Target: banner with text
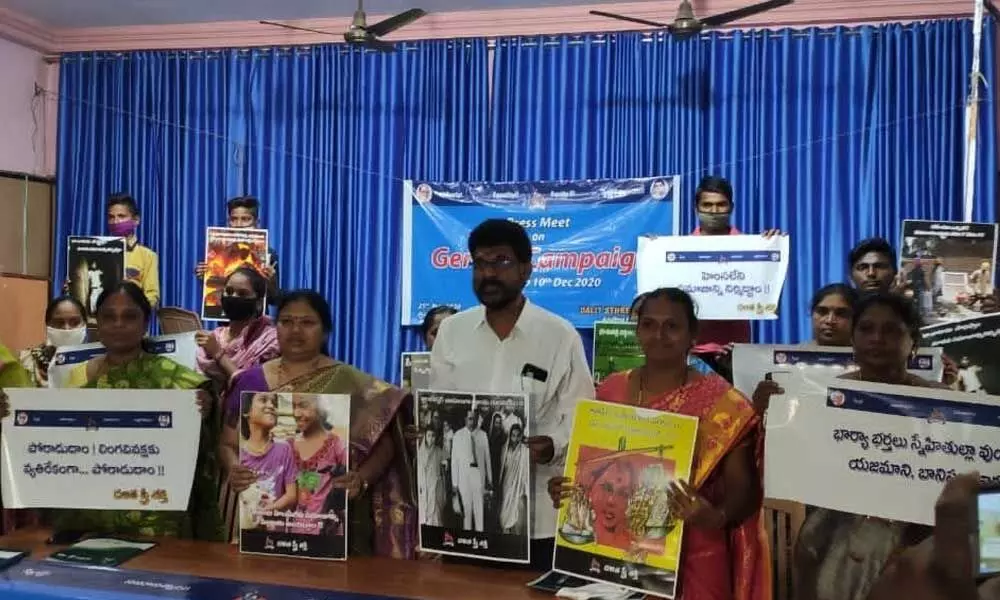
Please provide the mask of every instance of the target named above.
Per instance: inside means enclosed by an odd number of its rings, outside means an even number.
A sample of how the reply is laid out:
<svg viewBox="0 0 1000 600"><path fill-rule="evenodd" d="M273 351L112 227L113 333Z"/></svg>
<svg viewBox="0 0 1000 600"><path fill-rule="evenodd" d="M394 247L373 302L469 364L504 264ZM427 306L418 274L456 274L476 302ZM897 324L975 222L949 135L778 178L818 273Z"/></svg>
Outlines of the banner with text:
<svg viewBox="0 0 1000 600"><path fill-rule="evenodd" d="M638 293L645 293L661 287L678 287L689 293L698 305L698 318L721 320L777 320L778 306L789 263L789 237L782 235L767 238L756 235L737 235L733 236L680 236L660 237L644 236L639 238L636 264Z"/></svg>
<svg viewBox="0 0 1000 600"><path fill-rule="evenodd" d="M772 397L766 421L765 495L770 498L789 500L845 512L905 522L931 525L934 521L934 505L945 482L958 474L977 470L985 482L1000 481L1000 397L905 386L875 384L801 374L784 384L786 394Z"/></svg>
<svg viewBox="0 0 1000 600"><path fill-rule="evenodd" d="M817 376L835 377L855 368L853 349L841 347L735 344L733 350L733 386L748 397L752 396L757 385L766 378L782 383L795 374L802 373ZM910 358L909 371L915 375L931 381L940 382L944 371L941 348L920 348L916 356Z"/></svg>
<svg viewBox="0 0 1000 600"><path fill-rule="evenodd" d="M6 390L10 402L9 415L2 420L0 483L3 505L8 508L50 508L118 510L187 511L199 445L188 442L199 439L201 420L194 391L164 390L143 390L139 396L132 390L102 389L63 390L10 388Z"/></svg>
<svg viewBox="0 0 1000 600"><path fill-rule="evenodd" d="M86 382L85 370L87 361L105 354L105 347L98 342L76 345L58 347L49 365L48 378L48 387L53 388L68 388L70 382ZM197 369L197 345L195 341L195 332L165 335L149 338L146 346L147 352L163 356L191 369Z"/></svg>
<svg viewBox="0 0 1000 600"><path fill-rule="evenodd" d="M533 245L533 273L524 292L532 301L560 315L579 327L591 327L594 321L615 316L625 316L636 293L635 266L637 237L644 234L676 235L679 221L679 176L664 176L645 179L507 183L448 183L405 181L403 187L402 325L419 325L427 311L443 303L463 309L478 305L472 287L472 259L468 252L468 235L479 223L494 217L518 222L526 229Z"/></svg>
<svg viewBox="0 0 1000 600"><path fill-rule="evenodd" d="M958 364L958 390L972 393L1000 395L1000 364L997 359L1000 355L1000 313L993 313L964 320L930 326L923 328L921 334L923 342L941 349Z"/></svg>

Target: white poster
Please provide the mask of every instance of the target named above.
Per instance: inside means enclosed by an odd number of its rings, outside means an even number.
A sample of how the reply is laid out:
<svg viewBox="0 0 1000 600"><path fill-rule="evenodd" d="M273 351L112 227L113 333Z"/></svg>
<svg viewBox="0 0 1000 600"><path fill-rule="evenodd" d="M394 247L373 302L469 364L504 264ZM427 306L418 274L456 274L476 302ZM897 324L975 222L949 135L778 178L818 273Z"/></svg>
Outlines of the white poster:
<svg viewBox="0 0 1000 600"><path fill-rule="evenodd" d="M2 420L3 434L0 438L0 488L4 507L10 508L49 508L117 510L186 511L198 454L201 420L194 391L166 390L144 390L138 397L133 390L97 389L63 390L10 388L6 390L10 404L10 415Z"/></svg>
<svg viewBox="0 0 1000 600"><path fill-rule="evenodd" d="M49 388L67 388L74 369L85 369L86 362L105 353L104 345L95 343L58 347L51 361L48 376ZM197 369L197 345L195 341L195 332L179 333L149 338L147 350L154 354L163 356L191 369Z"/></svg>
<svg viewBox="0 0 1000 600"><path fill-rule="evenodd" d="M853 350L849 348L838 347L777 345L734 344L733 353L733 379L734 387L750 398L758 384L768 375L777 382L784 382L793 372L822 377L835 377L855 368ZM943 370L942 352L940 348L921 348L910 361L909 372L932 381L941 381Z"/></svg>
<svg viewBox="0 0 1000 600"><path fill-rule="evenodd" d="M692 295L698 307L698 318L720 320L772 320L777 318L778 304L789 263L789 237L781 235L768 238L757 235L739 235L735 236L693 236L639 237L637 248L637 293L641 294L662 287L678 287Z"/></svg>
<svg viewBox="0 0 1000 600"><path fill-rule="evenodd" d="M836 510L899 521L931 525L934 520L934 505L945 482L958 474L977 470L985 481L1000 481L1000 397L917 387L865 383L840 379L799 376L784 384L786 395L772 397L766 421L765 474L765 493L768 498L789 500Z"/></svg>

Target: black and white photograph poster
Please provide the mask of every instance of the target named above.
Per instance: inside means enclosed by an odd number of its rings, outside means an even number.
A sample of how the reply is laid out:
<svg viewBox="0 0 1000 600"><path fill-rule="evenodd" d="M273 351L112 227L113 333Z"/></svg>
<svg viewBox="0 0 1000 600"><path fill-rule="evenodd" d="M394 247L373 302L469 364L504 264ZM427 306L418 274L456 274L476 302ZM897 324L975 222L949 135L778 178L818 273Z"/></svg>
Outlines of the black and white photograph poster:
<svg viewBox="0 0 1000 600"><path fill-rule="evenodd" d="M430 385L430 370L431 352L403 352L401 355L401 386L403 389L414 390L429 389Z"/></svg>
<svg viewBox="0 0 1000 600"><path fill-rule="evenodd" d="M965 320L929 326L922 329L921 336L924 344L942 348L944 353L958 364L958 373L957 390L970 393L1000 395L1000 363L997 359L1000 354L1000 311Z"/></svg>
<svg viewBox="0 0 1000 600"><path fill-rule="evenodd" d="M256 474L256 481L239 495L239 546L242 553L273 555L330 560L347 560L348 508L346 490L334 488L334 479L349 472L350 395L295 393L244 392L241 398L239 434L240 465Z"/></svg>
<svg viewBox="0 0 1000 600"><path fill-rule="evenodd" d="M904 220L902 226L899 272L896 283L897 288L917 305L926 324L964 320L994 309L995 260L997 253L997 223L977 223Z"/></svg>
<svg viewBox="0 0 1000 600"><path fill-rule="evenodd" d="M126 239L119 237L91 236L69 236L67 258L69 293L86 307L89 315L88 324L95 324L96 303L99 296L106 289L110 289L125 279Z"/></svg>
<svg viewBox="0 0 1000 600"><path fill-rule="evenodd" d="M529 420L527 394L498 394L419 390L416 394L416 416L420 437L417 448L417 472L420 549L427 552L514 563L530 563L530 500L531 479L529 450L525 442Z"/></svg>

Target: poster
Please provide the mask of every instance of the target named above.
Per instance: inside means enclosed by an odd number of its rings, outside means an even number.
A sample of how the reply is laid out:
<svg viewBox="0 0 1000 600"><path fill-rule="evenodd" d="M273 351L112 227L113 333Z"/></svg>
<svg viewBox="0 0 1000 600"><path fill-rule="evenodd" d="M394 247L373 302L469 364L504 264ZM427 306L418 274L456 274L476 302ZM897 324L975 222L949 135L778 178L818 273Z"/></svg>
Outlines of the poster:
<svg viewBox="0 0 1000 600"><path fill-rule="evenodd" d="M268 264L268 231L259 229L210 227L206 231L205 261L207 268L203 281L201 319L206 320L224 320L221 302L226 279L233 270L245 265L260 271Z"/></svg>
<svg viewBox="0 0 1000 600"><path fill-rule="evenodd" d="M621 586L637 592L668 598L675 598L684 523L672 517L667 496L668 485L675 479L690 479L698 422L697 418L629 406L586 400L577 404L564 474L576 486L573 494L562 506L558 514L554 570L586 579Z"/></svg>
<svg viewBox="0 0 1000 600"><path fill-rule="evenodd" d="M778 306L789 263L789 238L785 234L768 238L757 235L738 235L734 236L696 236L640 237L638 241L637 270L638 293L646 293L661 287L678 287L689 293L697 305L699 319L722 320L772 320L778 318Z"/></svg>
<svg viewBox="0 0 1000 600"><path fill-rule="evenodd" d="M855 369L853 349L846 347L829 347L805 345L769 345L735 344L733 350L733 383L735 388L750 399L759 383L769 374L773 380L782 383L795 373L834 377ZM920 348L916 356L912 357L909 364L909 372L930 381L941 381L944 372L941 348Z"/></svg>
<svg viewBox="0 0 1000 600"><path fill-rule="evenodd" d="M97 299L105 289L110 289L126 279L126 239L119 237L89 236L69 236L68 241L67 266L68 270L69 293L86 307L89 316L88 323L92 325L96 323L95 319Z"/></svg>
<svg viewBox="0 0 1000 600"><path fill-rule="evenodd" d="M242 553L274 555L331 560L347 560L348 506L346 490L333 488L332 479L348 473L349 467L350 396L319 394L247 392L241 398L240 464L257 473L257 481L241 493L239 499L239 546Z"/></svg>
<svg viewBox="0 0 1000 600"><path fill-rule="evenodd" d="M101 356L106 352L104 346L98 342L78 345L58 347L50 363L48 374L48 388L66 388L75 374L78 381L86 381L84 370L88 360ZM146 346L148 352L168 358L190 369L197 369L197 345L195 341L195 332L171 334L149 338Z"/></svg>
<svg viewBox="0 0 1000 600"><path fill-rule="evenodd" d="M143 390L141 408L137 407L135 390L97 389L60 390L8 388L10 415L2 420L0 483L3 505L8 508L43 508L162 511L186 511L198 453L198 443L178 443L177 440L199 440L202 422L194 391L166 390Z"/></svg>
<svg viewBox="0 0 1000 600"><path fill-rule="evenodd" d="M52 561L68 563L94 568L114 568L155 547L157 543L147 542L139 542L115 538L88 538L56 552L49 556L45 561Z"/></svg>
<svg viewBox="0 0 1000 600"><path fill-rule="evenodd" d="M902 224L900 266L897 284L905 295L913 298L928 325L973 317L982 312L984 301L988 304L992 301L995 277L995 258L997 254L997 223L975 223L904 220Z"/></svg>
<svg viewBox="0 0 1000 600"><path fill-rule="evenodd" d="M595 385L597 385L609 375L613 373L640 367L644 364L645 360L644 354L636 336L636 326L635 322L617 321L599 321L594 324L592 371Z"/></svg>
<svg viewBox="0 0 1000 600"><path fill-rule="evenodd" d="M401 387L404 389L413 390L428 389L430 386L430 366L431 352L403 352L401 355Z"/></svg>
<svg viewBox="0 0 1000 600"><path fill-rule="evenodd" d="M519 563L530 563L531 489L532 485L529 450L523 440L529 436L526 425L529 421L527 394L462 393L443 391L419 390L416 394L416 417L421 436L417 446L418 507L420 547L422 551L496 561Z"/></svg>
<svg viewBox="0 0 1000 600"><path fill-rule="evenodd" d="M930 326L922 329L922 342L939 348L957 364L959 371L958 389L964 392L995 395L1000 396L1000 313L993 313L963 320Z"/></svg>
<svg viewBox="0 0 1000 600"><path fill-rule="evenodd" d="M956 475L977 470L985 482L1000 482L1000 397L917 387L866 383L804 374L784 384L786 394L772 397L766 422L765 453L765 496L890 520L929 525L934 523L934 506L945 482Z"/></svg>
<svg viewBox="0 0 1000 600"><path fill-rule="evenodd" d="M526 229L534 249L532 276L524 292L531 301L563 317L579 328L590 328L595 320L627 316L636 288L635 274L636 238L643 234L676 235L679 224L679 176L663 176L643 179L506 183L443 183L406 180L403 185L402 325L419 325L427 311L438 305L450 305L460 310L480 305L472 290L472 269L467 237L476 226L491 217L517 221Z"/></svg>

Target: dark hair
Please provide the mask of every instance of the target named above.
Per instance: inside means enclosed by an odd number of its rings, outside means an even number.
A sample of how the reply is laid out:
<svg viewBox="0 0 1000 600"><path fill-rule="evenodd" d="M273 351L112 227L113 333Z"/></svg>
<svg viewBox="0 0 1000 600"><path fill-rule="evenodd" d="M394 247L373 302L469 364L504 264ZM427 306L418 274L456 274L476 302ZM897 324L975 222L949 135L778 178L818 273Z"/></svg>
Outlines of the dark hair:
<svg viewBox="0 0 1000 600"><path fill-rule="evenodd" d="M249 210L255 219L259 217L259 202L256 198L249 196L238 196L227 201L227 215L231 213L234 209L241 208Z"/></svg>
<svg viewBox="0 0 1000 600"><path fill-rule="evenodd" d="M827 297L833 295L839 295L846 301L851 308L853 314L861 296L854 287L843 283L833 283L820 288L813 296L810 303L810 313L815 311L818 305Z"/></svg>
<svg viewBox="0 0 1000 600"><path fill-rule="evenodd" d="M252 392L248 393L243 393L240 402L240 433L243 439L250 439L249 422L248 416L253 404L254 399L257 395L276 396L278 394L271 392Z"/></svg>
<svg viewBox="0 0 1000 600"><path fill-rule="evenodd" d="M634 314L638 315L638 311L642 304L647 298L650 294L647 292L638 295L635 297L630 307L628 315L630 317Z"/></svg>
<svg viewBox="0 0 1000 600"><path fill-rule="evenodd" d="M650 300L662 298L676 304L680 304L684 309L685 315L687 319L690 332L693 334L698 331L698 320L695 305L692 298L688 293L681 289L672 287L662 287L647 293L638 307L637 312L638 319L641 319Z"/></svg>
<svg viewBox="0 0 1000 600"><path fill-rule="evenodd" d="M140 287L136 284L130 281L123 281L110 288L104 290L99 296L96 302L96 312L99 314L103 305L112 296L119 293L123 293L127 296L139 307L143 314L144 319L147 324L152 320L152 306Z"/></svg>
<svg viewBox="0 0 1000 600"><path fill-rule="evenodd" d="M853 270L856 263L865 255L869 253L884 254L889 260L890 266L894 273L897 271L896 258L896 254L895 250L892 246L885 238L875 237L863 240L853 247L848 256L848 269Z"/></svg>
<svg viewBox="0 0 1000 600"><path fill-rule="evenodd" d="M519 263L527 263L531 262L532 252L531 241L525 229L518 223L504 219L489 219L479 224L469 235L468 242L468 248L470 255L474 253L481 248L507 245L511 247Z"/></svg>
<svg viewBox="0 0 1000 600"><path fill-rule="evenodd" d="M291 303L300 301L306 303L316 312L320 319L323 332L328 334L333 330L332 319L332 313L328 302L321 294L309 289L299 289L282 294L278 301L277 314L280 317L281 312Z"/></svg>
<svg viewBox="0 0 1000 600"><path fill-rule="evenodd" d="M226 278L226 284L235 275L239 274L245 276L250 282L251 287L258 299L265 298L267 291L267 283L263 276L255 269L247 265L243 265L230 273Z"/></svg>
<svg viewBox="0 0 1000 600"><path fill-rule="evenodd" d="M701 179L695 192L695 208L703 193L716 193L726 197L731 207L733 204L733 191L731 183L725 178L714 176L706 176Z"/></svg>
<svg viewBox="0 0 1000 600"><path fill-rule="evenodd" d="M889 309L904 323L914 342L915 346L919 346L921 339L921 333L922 319L913 301L899 294L886 292L874 292L862 296L855 309L855 316L852 331L857 328L863 314L868 310L877 306L883 306Z"/></svg>
<svg viewBox="0 0 1000 600"><path fill-rule="evenodd" d="M84 321L86 321L88 317L88 312L85 306L75 297L68 295L61 295L61 296L54 298L49 302L45 311L45 322L49 323L53 317L53 314L58 306L64 302L68 302L74 305L80 313Z"/></svg>
<svg viewBox="0 0 1000 600"><path fill-rule="evenodd" d="M111 195L107 202L106 207L109 211L111 207L119 205L125 206L131 212L133 216L137 217L141 216L137 203L133 197L126 193L117 193Z"/></svg>
<svg viewBox="0 0 1000 600"><path fill-rule="evenodd" d="M425 316L420 327L420 330L423 337L426 338L435 320L439 316L450 316L455 314L459 311L453 307L448 305L441 305L433 308L428 311Z"/></svg>

